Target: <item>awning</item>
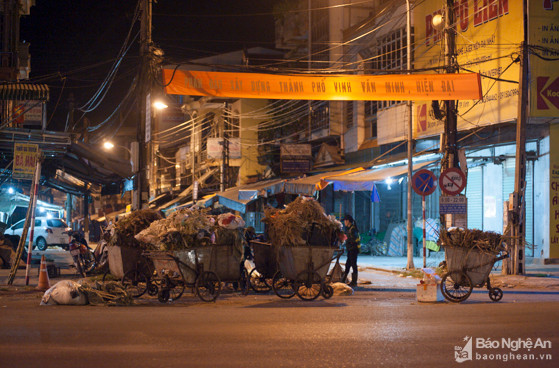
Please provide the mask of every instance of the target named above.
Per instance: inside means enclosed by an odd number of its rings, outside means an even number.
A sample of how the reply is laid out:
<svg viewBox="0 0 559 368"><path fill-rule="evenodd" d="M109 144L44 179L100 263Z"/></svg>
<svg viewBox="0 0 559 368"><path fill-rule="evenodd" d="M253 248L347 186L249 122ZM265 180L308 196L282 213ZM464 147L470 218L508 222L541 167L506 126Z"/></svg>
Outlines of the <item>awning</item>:
<svg viewBox="0 0 559 368"><path fill-rule="evenodd" d="M319 174L296 179L288 180L285 184L285 193L292 194L313 196L317 191L324 189L329 183L324 180L327 177L334 177L357 172L365 170L361 167L349 170L347 169L323 173Z"/></svg>
<svg viewBox="0 0 559 368"><path fill-rule="evenodd" d="M9 84L0 84L0 100L5 101L18 100L16 101L29 100L37 100L48 101L49 97L49 87L45 84L17 83L11 83Z"/></svg>
<svg viewBox="0 0 559 368"><path fill-rule="evenodd" d="M285 179L272 179L274 180L265 181L232 188L226 190L215 194L219 197L219 203L224 206L231 209L242 213L246 213L246 206L250 203L259 198L265 198L279 193L284 191Z"/></svg>
<svg viewBox="0 0 559 368"><path fill-rule="evenodd" d="M378 182L383 181L388 178L401 176L407 173L408 169L407 165L378 168L337 176L329 176L323 179L333 183L335 191L370 191L374 182ZM413 164L413 172L438 161L435 160Z"/></svg>

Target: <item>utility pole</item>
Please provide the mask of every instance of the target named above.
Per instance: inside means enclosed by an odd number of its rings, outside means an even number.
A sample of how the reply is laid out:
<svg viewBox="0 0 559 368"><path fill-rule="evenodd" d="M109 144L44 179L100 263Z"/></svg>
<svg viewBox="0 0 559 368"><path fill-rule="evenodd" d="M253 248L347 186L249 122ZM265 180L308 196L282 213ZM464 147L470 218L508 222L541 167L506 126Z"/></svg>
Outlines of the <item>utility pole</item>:
<svg viewBox="0 0 559 368"><path fill-rule="evenodd" d="M507 261L503 262L503 268L502 272L505 274L525 274L525 200L526 178L526 131L527 117L528 95L528 82L529 78L527 38L528 30L527 0L523 0L523 39L520 60L519 91L518 112L516 131L515 183L514 187L514 191L509 199L509 208L511 211L512 228L511 226L512 246L509 251L510 257Z"/></svg>
<svg viewBox="0 0 559 368"><path fill-rule="evenodd" d="M136 210L140 210L147 199L148 194L147 173L146 169L147 163L147 143L150 137L146 135L147 124L151 124L151 110L147 100L151 89L151 56L150 47L152 43L152 36L151 32L152 24L152 0L142 0L141 7L140 44L140 56L141 64L139 80L140 102L140 122L137 131L137 138L139 145L139 169L136 175L136 190L134 193L132 207Z"/></svg>
<svg viewBox="0 0 559 368"><path fill-rule="evenodd" d="M457 121L456 100L445 100L446 114L444 124L444 155L441 161L441 174L444 170L458 166L457 127ZM456 51L455 38L456 34L455 27L455 21L454 0L446 0L446 9L444 18L445 22L444 28L445 44L445 59L446 73L456 73ZM454 226L454 215L450 214L440 216L443 228ZM440 193L444 196L446 194Z"/></svg>
<svg viewBox="0 0 559 368"><path fill-rule="evenodd" d="M412 101L407 101L408 113L408 139L407 146L408 166L407 189L407 269L410 270L414 269L413 256L413 219L412 196L412 188L413 154L412 152L413 148L412 109ZM412 50L411 45L411 17L410 0L406 0L407 24L406 23L407 59L407 66L408 74L411 74L411 54Z"/></svg>
<svg viewBox="0 0 559 368"><path fill-rule="evenodd" d="M457 166L458 161L457 148L457 125L456 104L454 100L445 100L446 110L446 117L444 125L445 143L444 156L442 164L442 170ZM454 0L446 0L445 29L445 64L447 73L456 73L455 27Z"/></svg>

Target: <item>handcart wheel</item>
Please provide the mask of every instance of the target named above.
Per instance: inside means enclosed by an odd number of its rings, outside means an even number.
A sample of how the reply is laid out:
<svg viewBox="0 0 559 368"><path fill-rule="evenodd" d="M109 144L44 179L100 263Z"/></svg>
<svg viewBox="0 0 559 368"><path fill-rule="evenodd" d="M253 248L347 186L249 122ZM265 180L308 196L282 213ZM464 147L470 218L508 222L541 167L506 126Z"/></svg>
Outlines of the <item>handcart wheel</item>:
<svg viewBox="0 0 559 368"><path fill-rule="evenodd" d="M463 301L467 299L472 292L473 287L472 282L470 278L465 272L459 271L452 271L445 274L442 279L441 284L441 290L446 299L452 302L458 303Z"/></svg>
<svg viewBox="0 0 559 368"><path fill-rule="evenodd" d="M293 283L289 280L283 277L282 273L279 271L277 271L274 276L272 282L272 288L275 294L281 298L288 299L293 297L296 293Z"/></svg>
<svg viewBox="0 0 559 368"><path fill-rule="evenodd" d="M325 299L328 299L332 297L334 292L334 291L331 285L327 284L325 284L322 291L322 294Z"/></svg>
<svg viewBox="0 0 559 368"><path fill-rule="evenodd" d="M185 286L184 282L181 281L177 282L175 280L169 289L170 299L173 301L178 300L183 294L185 290Z"/></svg>
<svg viewBox="0 0 559 368"><path fill-rule="evenodd" d="M148 295L153 296L157 295L159 290L158 286L156 285L154 281L149 281L147 287L147 291Z"/></svg>
<svg viewBox="0 0 559 368"><path fill-rule="evenodd" d="M170 292L169 289L163 289L159 291L158 295L158 299L161 303L165 303L169 300L170 296Z"/></svg>
<svg viewBox="0 0 559 368"><path fill-rule="evenodd" d="M318 296L322 294L323 286L323 280L317 272L313 271L306 270L298 274L295 284L295 289L297 294L299 298L306 301L310 301L315 300Z"/></svg>
<svg viewBox="0 0 559 368"><path fill-rule="evenodd" d="M196 280L195 285L196 293L200 299L206 302L211 302L216 300L219 295L221 291L221 283L218 276L214 272L210 271L205 271L200 274Z"/></svg>
<svg viewBox="0 0 559 368"><path fill-rule="evenodd" d="M245 296L248 295L251 285L249 276L248 271L244 268L243 268L239 282L240 286L241 295Z"/></svg>
<svg viewBox="0 0 559 368"><path fill-rule="evenodd" d="M489 291L489 296L492 301L497 302L501 300L503 296L503 291L499 288L491 288Z"/></svg>
<svg viewBox="0 0 559 368"><path fill-rule="evenodd" d="M124 288L132 297L137 298L141 296L146 292L148 283L148 279L146 275L142 272L137 270L130 270L124 274L121 282Z"/></svg>
<svg viewBox="0 0 559 368"><path fill-rule="evenodd" d="M264 276L262 275L255 268L253 269L252 269L249 275L250 286L256 293L269 291L272 287L271 286Z"/></svg>

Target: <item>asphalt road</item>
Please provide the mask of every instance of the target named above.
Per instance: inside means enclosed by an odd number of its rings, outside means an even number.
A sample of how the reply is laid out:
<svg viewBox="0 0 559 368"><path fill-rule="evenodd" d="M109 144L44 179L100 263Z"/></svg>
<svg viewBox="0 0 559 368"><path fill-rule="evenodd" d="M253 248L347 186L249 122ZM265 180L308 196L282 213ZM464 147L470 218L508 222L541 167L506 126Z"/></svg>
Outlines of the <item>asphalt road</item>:
<svg viewBox="0 0 559 368"><path fill-rule="evenodd" d="M485 291L477 289L467 301L461 304L442 303L424 304L416 302L413 289L400 284L387 289L380 282L370 287L360 287L353 296L335 296L331 299L306 302L296 299L282 300L273 295L249 295L244 297L232 292L223 294L216 303L203 303L189 293L173 303L161 304L156 300L141 299L138 305L126 307L84 306L39 306L41 292L16 293L0 288L0 367L300 367L440 367L467 366L556 367L559 356L559 291L506 290L501 303L491 303ZM552 346L513 351L501 345L504 338L524 342L529 338ZM464 348L468 337L473 337L472 360L460 364L455 361L455 347ZM481 348L484 342L492 348Z"/></svg>

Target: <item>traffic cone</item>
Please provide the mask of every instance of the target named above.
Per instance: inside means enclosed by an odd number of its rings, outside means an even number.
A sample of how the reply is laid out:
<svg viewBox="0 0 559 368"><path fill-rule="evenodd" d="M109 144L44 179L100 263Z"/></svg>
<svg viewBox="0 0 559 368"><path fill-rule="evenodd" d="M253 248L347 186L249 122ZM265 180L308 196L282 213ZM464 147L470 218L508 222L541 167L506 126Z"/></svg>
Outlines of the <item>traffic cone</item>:
<svg viewBox="0 0 559 368"><path fill-rule="evenodd" d="M45 291L49 289L50 287L49 279L47 269L46 260L44 255L42 255L41 259L39 275L39 279L38 286L35 288L38 290Z"/></svg>

